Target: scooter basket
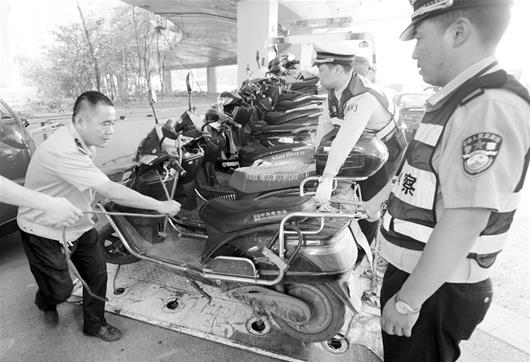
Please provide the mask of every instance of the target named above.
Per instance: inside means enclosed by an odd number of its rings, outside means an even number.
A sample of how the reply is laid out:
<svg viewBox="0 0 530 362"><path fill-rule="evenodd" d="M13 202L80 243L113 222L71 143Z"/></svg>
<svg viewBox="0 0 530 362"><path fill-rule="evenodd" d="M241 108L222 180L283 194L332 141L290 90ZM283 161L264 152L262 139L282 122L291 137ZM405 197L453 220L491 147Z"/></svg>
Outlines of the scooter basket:
<svg viewBox="0 0 530 362"><path fill-rule="evenodd" d="M383 142L373 135L363 134L350 153L336 176L342 177L361 178L367 178L375 174L387 161L389 156L387 148ZM314 155L316 163L316 174L321 176L325 168L332 142L335 138L339 128L337 127L324 136Z"/></svg>

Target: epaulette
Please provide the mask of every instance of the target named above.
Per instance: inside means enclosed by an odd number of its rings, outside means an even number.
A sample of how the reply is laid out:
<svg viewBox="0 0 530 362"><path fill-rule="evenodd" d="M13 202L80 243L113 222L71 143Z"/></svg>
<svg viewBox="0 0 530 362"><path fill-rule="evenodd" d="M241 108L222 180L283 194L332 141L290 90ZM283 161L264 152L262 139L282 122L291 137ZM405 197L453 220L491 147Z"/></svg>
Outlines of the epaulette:
<svg viewBox="0 0 530 362"><path fill-rule="evenodd" d="M88 153L83 146L79 140L80 139L74 138L77 148L82 154L89 155Z"/></svg>
<svg viewBox="0 0 530 362"><path fill-rule="evenodd" d="M474 99L484 94L485 93L484 89L480 88L472 92L460 101L460 105L462 105L462 106L468 103Z"/></svg>

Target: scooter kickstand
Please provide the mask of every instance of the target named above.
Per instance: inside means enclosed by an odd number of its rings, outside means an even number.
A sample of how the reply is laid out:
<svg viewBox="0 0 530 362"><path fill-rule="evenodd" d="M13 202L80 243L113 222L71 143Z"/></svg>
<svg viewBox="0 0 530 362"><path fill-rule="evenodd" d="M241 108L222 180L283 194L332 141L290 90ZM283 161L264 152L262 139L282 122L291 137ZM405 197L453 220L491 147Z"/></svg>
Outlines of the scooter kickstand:
<svg viewBox="0 0 530 362"><path fill-rule="evenodd" d="M204 297L208 300L208 303L206 304L210 304L212 300L212 297L207 293L199 286L197 282L188 279L187 282L195 289Z"/></svg>

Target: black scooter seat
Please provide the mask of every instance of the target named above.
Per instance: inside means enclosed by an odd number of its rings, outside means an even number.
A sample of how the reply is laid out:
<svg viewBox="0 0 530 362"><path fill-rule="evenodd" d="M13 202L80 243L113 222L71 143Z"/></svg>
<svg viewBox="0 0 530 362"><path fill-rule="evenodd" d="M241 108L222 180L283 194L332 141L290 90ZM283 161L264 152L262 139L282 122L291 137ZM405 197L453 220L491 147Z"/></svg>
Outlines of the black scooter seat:
<svg viewBox="0 0 530 362"><path fill-rule="evenodd" d="M296 131L302 129L309 127L315 130L318 124L318 116L301 118L300 118L290 122L277 125L271 125L264 123L260 123L255 125L251 133L251 136L256 138L262 136L266 136L271 134L282 133L286 133L291 134Z"/></svg>
<svg viewBox="0 0 530 362"><path fill-rule="evenodd" d="M276 125L292 121L299 118L306 117L317 116L322 113L322 109L318 107L313 108L297 110L293 110L288 112L267 112L265 115L265 120L268 124L272 125Z"/></svg>
<svg viewBox="0 0 530 362"><path fill-rule="evenodd" d="M239 150L239 154L240 162L241 166L250 166L257 160L266 158L276 154L284 153L296 148L305 146L306 145L301 143L287 144L280 144L273 147L267 147L262 144L257 142L253 142L244 146Z"/></svg>
<svg viewBox="0 0 530 362"><path fill-rule="evenodd" d="M315 96L304 96L306 97L301 97L294 100L285 100L279 101L275 108L278 111L283 111L293 109L299 107L311 105L318 105L322 104L323 100Z"/></svg>
<svg viewBox="0 0 530 362"><path fill-rule="evenodd" d="M276 223L280 222L284 216L290 213L300 211L315 211L315 206L314 199L310 196L290 196L288 197L271 197L258 200L253 199L249 200L235 200L213 199L207 202L200 211L200 217L206 225L222 233L230 233L238 231Z"/></svg>
<svg viewBox="0 0 530 362"><path fill-rule="evenodd" d="M315 76L313 77L308 78L301 80L297 80L291 84L291 88L292 90L296 90L302 88L311 86L315 86L319 81L319 77Z"/></svg>

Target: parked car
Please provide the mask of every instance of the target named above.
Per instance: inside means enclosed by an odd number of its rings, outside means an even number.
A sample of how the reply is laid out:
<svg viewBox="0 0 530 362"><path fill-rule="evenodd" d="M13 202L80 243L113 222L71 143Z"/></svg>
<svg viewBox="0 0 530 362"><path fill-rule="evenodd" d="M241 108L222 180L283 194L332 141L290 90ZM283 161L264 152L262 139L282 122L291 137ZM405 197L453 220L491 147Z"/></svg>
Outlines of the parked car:
<svg viewBox="0 0 530 362"><path fill-rule="evenodd" d="M409 144L418 128L425 111L425 104L428 99L434 93L430 92L418 92L416 93L399 93L394 96L394 101L399 110L399 119L403 121L407 127L406 132L407 139Z"/></svg>
<svg viewBox="0 0 530 362"><path fill-rule="evenodd" d="M35 145L26 129L27 121L23 119L15 112L14 112L4 100L0 98L0 175L12 180L23 185L30 159L35 149ZM17 229L16 219L17 211L17 207L0 203L0 237L10 233Z"/></svg>

